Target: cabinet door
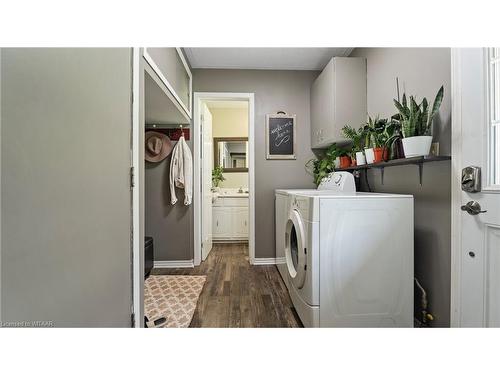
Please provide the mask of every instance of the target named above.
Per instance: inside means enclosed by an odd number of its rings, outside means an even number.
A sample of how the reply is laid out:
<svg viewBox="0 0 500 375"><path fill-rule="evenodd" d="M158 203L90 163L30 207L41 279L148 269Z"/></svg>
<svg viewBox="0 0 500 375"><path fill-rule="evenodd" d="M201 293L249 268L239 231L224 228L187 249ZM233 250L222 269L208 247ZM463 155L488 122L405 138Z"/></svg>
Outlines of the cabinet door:
<svg viewBox="0 0 500 375"><path fill-rule="evenodd" d="M325 140L328 129L332 128L334 120L334 108L335 104L334 99L335 90L334 81L334 60L332 59L313 83L311 90L311 148L316 148L321 147Z"/></svg>
<svg viewBox="0 0 500 375"><path fill-rule="evenodd" d="M340 144L349 142L342 134L341 130L344 125L348 124L356 128L366 121L366 59L357 57L334 57L327 65L311 86L311 148L323 148L335 142Z"/></svg>
<svg viewBox="0 0 500 375"><path fill-rule="evenodd" d="M331 129L326 138L332 141L345 139L341 131L342 127L347 124L357 128L366 121L367 107L366 59L357 57L337 57L335 60L335 124Z"/></svg>
<svg viewBox="0 0 500 375"><path fill-rule="evenodd" d="M231 213L230 212L230 208L220 207L213 207L212 211L213 213L213 219L212 223L213 233L213 238L218 239L228 237L230 233L230 227L229 227L231 223L230 218Z"/></svg>
<svg viewBox="0 0 500 375"><path fill-rule="evenodd" d="M233 208L232 219L233 217L232 224L232 237L248 237L248 208L244 207L239 208Z"/></svg>
<svg viewBox="0 0 500 375"><path fill-rule="evenodd" d="M144 58L157 74L183 108L190 119L191 117L191 101L192 79L192 75L188 65L180 49L171 47L167 48L144 48Z"/></svg>

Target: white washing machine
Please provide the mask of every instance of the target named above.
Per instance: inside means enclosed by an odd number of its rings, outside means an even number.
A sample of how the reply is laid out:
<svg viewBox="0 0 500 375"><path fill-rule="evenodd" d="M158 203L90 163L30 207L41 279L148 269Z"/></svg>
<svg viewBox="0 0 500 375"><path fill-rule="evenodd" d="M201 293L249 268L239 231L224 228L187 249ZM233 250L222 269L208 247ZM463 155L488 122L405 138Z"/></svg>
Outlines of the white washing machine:
<svg viewBox="0 0 500 375"><path fill-rule="evenodd" d="M409 195L366 193L356 193L353 175L345 172L335 172L325 179L317 190L303 190L291 191L288 195L288 213L284 239L285 267L288 279L287 287L298 314L306 327L413 327L413 197ZM282 225L276 229L283 230Z"/></svg>

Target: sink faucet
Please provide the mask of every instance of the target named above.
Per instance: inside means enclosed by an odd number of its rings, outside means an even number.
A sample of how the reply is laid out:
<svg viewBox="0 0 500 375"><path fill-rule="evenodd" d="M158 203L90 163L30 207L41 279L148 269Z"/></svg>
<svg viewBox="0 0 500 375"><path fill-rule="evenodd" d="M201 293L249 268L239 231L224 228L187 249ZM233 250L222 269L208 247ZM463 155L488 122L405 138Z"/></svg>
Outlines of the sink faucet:
<svg viewBox="0 0 500 375"><path fill-rule="evenodd" d="M241 186L240 185L238 192L239 193L243 193L243 190Z"/></svg>

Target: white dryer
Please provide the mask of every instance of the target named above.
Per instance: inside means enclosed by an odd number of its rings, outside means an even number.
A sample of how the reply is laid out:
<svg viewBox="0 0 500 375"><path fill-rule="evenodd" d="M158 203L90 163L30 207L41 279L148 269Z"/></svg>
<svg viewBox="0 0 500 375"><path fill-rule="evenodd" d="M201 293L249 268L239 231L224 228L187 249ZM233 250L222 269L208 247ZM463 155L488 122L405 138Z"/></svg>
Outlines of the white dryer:
<svg viewBox="0 0 500 375"><path fill-rule="evenodd" d="M285 227L285 263L290 297L305 327L413 327L413 197L409 195L366 193L356 193L353 175L345 172L335 172L323 181L318 190L297 190L288 194L288 217Z"/></svg>
<svg viewBox="0 0 500 375"><path fill-rule="evenodd" d="M276 265L287 288L289 283L285 254L285 244L286 228L289 217L290 211L291 195L303 192L316 191L316 189L277 189L275 192L275 231L276 253Z"/></svg>

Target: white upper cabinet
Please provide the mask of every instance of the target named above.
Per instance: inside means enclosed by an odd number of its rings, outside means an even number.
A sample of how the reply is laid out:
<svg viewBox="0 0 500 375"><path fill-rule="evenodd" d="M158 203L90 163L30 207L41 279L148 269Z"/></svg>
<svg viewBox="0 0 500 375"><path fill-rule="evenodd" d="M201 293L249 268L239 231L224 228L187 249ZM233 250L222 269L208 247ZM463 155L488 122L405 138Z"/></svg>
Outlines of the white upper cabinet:
<svg viewBox="0 0 500 375"><path fill-rule="evenodd" d="M333 57L314 82L311 89L311 148L324 148L335 142L340 143L348 142L341 134L342 127L347 124L357 128L366 121L367 111L366 68L366 59L355 57Z"/></svg>
<svg viewBox="0 0 500 375"><path fill-rule="evenodd" d="M166 86L187 116L191 119L192 107L192 75L188 65L180 48L166 47L161 48L144 48L144 58L158 76L165 86Z"/></svg>

